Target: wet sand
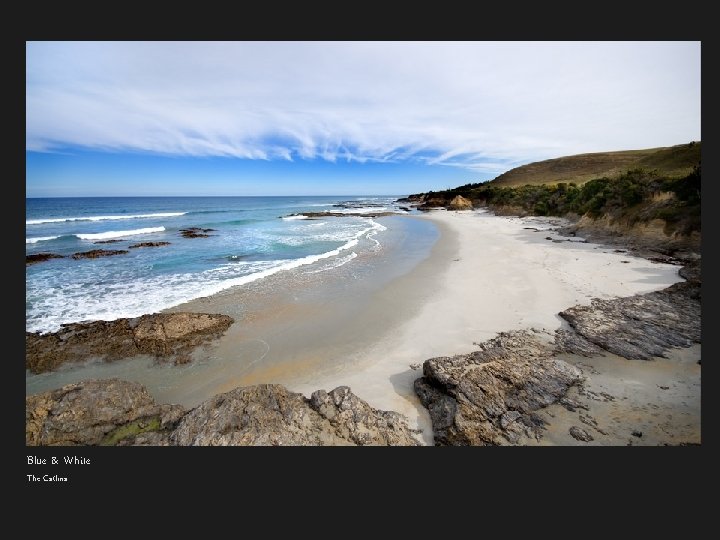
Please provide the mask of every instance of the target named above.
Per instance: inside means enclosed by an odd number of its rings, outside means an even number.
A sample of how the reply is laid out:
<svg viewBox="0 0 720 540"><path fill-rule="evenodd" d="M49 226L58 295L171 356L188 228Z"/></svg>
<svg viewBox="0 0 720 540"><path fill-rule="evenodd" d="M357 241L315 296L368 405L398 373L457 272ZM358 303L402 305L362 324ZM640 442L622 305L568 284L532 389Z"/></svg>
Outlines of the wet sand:
<svg viewBox="0 0 720 540"><path fill-rule="evenodd" d="M701 345L695 345L684 349L673 349L667 352L667 358L657 357L649 361L627 359L610 354L588 358L571 355L559 357L581 369L585 380L582 389L572 388L567 397L579 404L574 412L556 403L538 412L540 416L548 425L540 440L526 439L519 444L534 446L578 445L599 446L631 446L701 444L701 366L697 363L701 355ZM594 440L580 442L571 437L569 429L574 426L584 429Z"/></svg>

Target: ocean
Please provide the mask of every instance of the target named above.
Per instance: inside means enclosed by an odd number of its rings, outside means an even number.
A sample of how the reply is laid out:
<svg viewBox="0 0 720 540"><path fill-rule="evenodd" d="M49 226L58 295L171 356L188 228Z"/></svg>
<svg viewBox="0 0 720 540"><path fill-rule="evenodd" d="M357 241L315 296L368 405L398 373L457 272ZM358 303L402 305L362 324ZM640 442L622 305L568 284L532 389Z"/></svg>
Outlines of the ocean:
<svg viewBox="0 0 720 540"><path fill-rule="evenodd" d="M404 214L395 203L396 197L381 196L335 197L175 197L101 198L26 198L26 254L51 253L63 256L26 266L26 330L44 332L57 331L63 323L133 317L162 310L236 286L251 283L282 271L304 266L309 273L333 272L365 253L381 250L387 227L379 222L382 218L346 216L308 219L292 215L307 212L368 213L389 211ZM126 250L125 254L93 259L72 259L73 254L95 249ZM209 229L207 237L185 238L180 230L193 227ZM130 247L142 242L170 242L158 247Z"/></svg>

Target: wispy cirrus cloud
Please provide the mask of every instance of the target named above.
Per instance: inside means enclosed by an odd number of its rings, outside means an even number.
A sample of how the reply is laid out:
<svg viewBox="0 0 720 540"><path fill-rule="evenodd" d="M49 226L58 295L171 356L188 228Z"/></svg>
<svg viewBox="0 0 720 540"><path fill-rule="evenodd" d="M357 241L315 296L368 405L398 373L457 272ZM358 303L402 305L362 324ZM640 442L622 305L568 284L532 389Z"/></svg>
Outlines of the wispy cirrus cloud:
<svg viewBox="0 0 720 540"><path fill-rule="evenodd" d="M496 174L524 162L582 152L671 145L700 138L700 42L623 43L305 42L31 42L27 44L26 73L26 146L29 151L49 152L78 147L115 152L127 151L190 156L225 156L243 159L278 160L319 159L330 161L416 161Z"/></svg>

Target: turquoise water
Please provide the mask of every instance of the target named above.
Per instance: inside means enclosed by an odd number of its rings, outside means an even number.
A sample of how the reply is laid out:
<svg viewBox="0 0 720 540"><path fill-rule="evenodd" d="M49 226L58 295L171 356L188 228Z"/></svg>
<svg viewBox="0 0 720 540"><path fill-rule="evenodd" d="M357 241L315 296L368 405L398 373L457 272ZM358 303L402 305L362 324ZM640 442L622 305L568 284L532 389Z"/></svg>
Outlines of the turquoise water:
<svg viewBox="0 0 720 540"><path fill-rule="evenodd" d="M358 212L397 211L393 197L144 197L140 198L80 198L26 199L26 253L54 253L65 257L28 266L26 272L26 329L30 331L55 331L64 323L92 320L111 320L121 317L132 317L164 309L235 286L253 282L273 274L301 266L328 272L349 263L364 251L381 248L386 227L373 218L348 216L301 220L292 214L311 211ZM70 255L93 249L128 250L126 254L103 258L73 260ZM190 227L211 228L208 238L183 238L179 230ZM130 248L139 242L171 242L167 246Z"/></svg>

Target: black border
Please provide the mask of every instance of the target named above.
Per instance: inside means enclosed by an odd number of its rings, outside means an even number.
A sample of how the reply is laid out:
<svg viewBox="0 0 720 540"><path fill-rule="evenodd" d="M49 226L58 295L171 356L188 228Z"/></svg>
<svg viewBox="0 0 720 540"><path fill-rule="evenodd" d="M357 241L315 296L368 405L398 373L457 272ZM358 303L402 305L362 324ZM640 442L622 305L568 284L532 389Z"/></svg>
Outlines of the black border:
<svg viewBox="0 0 720 540"><path fill-rule="evenodd" d="M21 422L24 393L11 383L10 455L12 486L22 485L26 504L43 498L59 506L97 499L118 501L126 487L141 500L151 497L182 497L188 504L211 493L219 498L226 488L247 506L236 515L240 522L258 517L244 512L263 503L284 511L294 506L324 513L322 502L332 508L364 498L365 506L346 509L362 532L374 516L389 511L392 519L412 525L448 519L465 505L471 506L470 520L494 519L486 510L504 507L516 515L505 530L520 528L538 504L560 505L563 513L601 499L615 514L599 513L589 518L589 523L620 518L631 504L658 503L652 516L642 515L642 521L672 519L672 515L661 513L671 501L673 514L684 515L700 503L699 484L704 478L707 454L713 446L711 400L713 386L706 382L703 394L703 445L662 450L610 448L598 449L456 448L335 450L311 449L91 448L62 449L25 447ZM153 18L146 15L147 5L141 10L120 9L111 15L115 29L87 24L81 13L70 31L66 19L75 15L63 4L41 14L10 47L15 76L10 78L19 103L24 103L24 90L21 86L26 39L127 39L130 28L136 35L131 39L189 39L185 29L195 28L201 39L322 39L454 40L515 39L624 39L699 40L702 15L693 9L674 9L658 20L659 8L641 7L633 14L630 6L572 4L558 11L540 3L533 6L511 5L504 7L479 5L480 17L464 8L440 5L431 13L400 14L394 18L384 9L364 5L332 6L333 22L327 23L322 12L308 13L306 4L291 8L268 6L270 13L248 13L237 19L226 8L198 6L181 27L175 14ZM72 482L55 484L26 482L26 474L46 471L40 466L15 467L29 456L75 455L91 458L91 466L77 466L67 473ZM703 133L705 183L704 222L714 217L712 136ZM12 183L24 176L24 110L17 105L12 139L15 169ZM24 319L11 317L9 325L13 352L6 357L13 364L11 382L24 351L19 338L24 332ZM25 201L19 200L8 208L13 230L22 215ZM704 323L705 351L715 352L713 329ZM706 249L703 272L712 276L713 254ZM703 40L703 68L711 73L707 43ZM10 295L21 305L21 288L12 284ZM23 266L12 264L11 284ZM704 95L712 96L707 77L703 79ZM371 531L379 532L380 523L370 522ZM175 517L182 519L184 506L178 506ZM704 286L705 297L714 290L712 284ZM293 23L290 29L281 26L281 19ZM409 502L408 515L398 509ZM713 371L712 360L703 367ZM65 474L54 467L52 473Z"/></svg>

